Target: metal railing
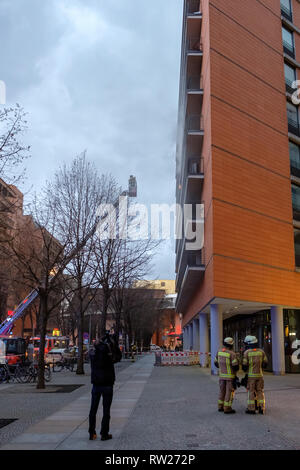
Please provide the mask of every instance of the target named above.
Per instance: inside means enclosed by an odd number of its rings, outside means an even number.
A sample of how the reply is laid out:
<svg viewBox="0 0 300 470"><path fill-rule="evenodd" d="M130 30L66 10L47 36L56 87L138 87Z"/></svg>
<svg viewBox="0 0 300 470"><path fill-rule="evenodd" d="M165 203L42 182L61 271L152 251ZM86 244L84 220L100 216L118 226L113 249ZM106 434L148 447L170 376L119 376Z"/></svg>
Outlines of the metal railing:
<svg viewBox="0 0 300 470"><path fill-rule="evenodd" d="M198 76L189 76L187 79L187 90L190 91L198 91L203 90L203 80L202 76L196 75Z"/></svg>
<svg viewBox="0 0 300 470"><path fill-rule="evenodd" d="M300 136L299 125L300 124L296 121L290 118L288 118L288 131L294 134L295 135Z"/></svg>
<svg viewBox="0 0 300 470"><path fill-rule="evenodd" d="M188 160L188 175L200 175L204 173L204 161L203 157L199 157L195 156L196 157L190 157Z"/></svg>
<svg viewBox="0 0 300 470"><path fill-rule="evenodd" d="M201 1L199 0L188 0L187 2L186 9L186 13L189 15L201 16Z"/></svg>
<svg viewBox="0 0 300 470"><path fill-rule="evenodd" d="M179 271L177 275L176 284L176 289L180 289L186 271L190 268L204 268L205 266L204 253L204 249L200 250L202 251L198 251L195 253L188 253L185 259L181 263L179 267Z"/></svg>
<svg viewBox="0 0 300 470"><path fill-rule="evenodd" d="M290 57L295 58L295 51L294 47L287 42L283 40L283 48L284 52L290 56Z"/></svg>
<svg viewBox="0 0 300 470"><path fill-rule="evenodd" d="M286 6L281 3L281 12L282 16L283 16L290 21L293 21L293 18L291 8L287 8Z"/></svg>
<svg viewBox="0 0 300 470"><path fill-rule="evenodd" d="M197 53L202 54L203 50L201 38L198 36L191 36L187 38L187 49L188 53Z"/></svg>
<svg viewBox="0 0 300 470"><path fill-rule="evenodd" d="M293 82L292 82L286 78L285 81L286 86L286 90L289 94L293 94L295 91L297 89L292 87Z"/></svg>
<svg viewBox="0 0 300 470"><path fill-rule="evenodd" d="M204 130L203 121L203 116L201 115L189 115L187 121L187 131L190 133L196 133L200 132Z"/></svg>

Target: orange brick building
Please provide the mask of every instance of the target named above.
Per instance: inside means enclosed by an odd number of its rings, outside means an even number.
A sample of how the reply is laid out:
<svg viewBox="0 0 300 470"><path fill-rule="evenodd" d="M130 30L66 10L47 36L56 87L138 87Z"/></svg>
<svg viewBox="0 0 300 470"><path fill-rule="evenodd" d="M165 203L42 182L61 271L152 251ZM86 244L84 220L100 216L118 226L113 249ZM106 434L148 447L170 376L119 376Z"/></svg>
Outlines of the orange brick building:
<svg viewBox="0 0 300 470"><path fill-rule="evenodd" d="M176 309L183 314L184 346L215 354L223 338L223 332L234 335L237 349L241 347L242 334L257 333L261 347L269 347L273 373L282 374L286 371L300 372L300 366L294 367L291 361L294 340L300 339L300 139L298 106L292 103L293 83L296 79L300 65L300 3L296 0L185 0L184 6L178 127L176 199L179 205L204 203L204 248L200 251L186 251L184 240L178 240L176 247L176 289L178 293ZM261 320L255 323L257 315Z"/></svg>

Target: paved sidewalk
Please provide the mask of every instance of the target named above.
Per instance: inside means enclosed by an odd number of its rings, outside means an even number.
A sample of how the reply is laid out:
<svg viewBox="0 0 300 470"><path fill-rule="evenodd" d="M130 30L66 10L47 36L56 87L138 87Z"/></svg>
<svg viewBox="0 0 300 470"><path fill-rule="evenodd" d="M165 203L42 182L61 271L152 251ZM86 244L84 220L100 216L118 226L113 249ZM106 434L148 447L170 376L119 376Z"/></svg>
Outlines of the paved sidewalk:
<svg viewBox="0 0 300 470"><path fill-rule="evenodd" d="M267 415L245 415L247 396L245 388L238 389L234 402L235 415L225 415L217 411L218 391L218 378L210 376L210 371L197 366L185 367L153 367L154 356L148 355L118 373L111 413L111 431L114 439L103 443L99 438L95 441L88 441L88 416L90 404L90 389L65 407L32 426L1 449L14 450L22 449L95 450L190 450L262 449L287 449L300 450L299 426L300 418L300 375L288 375L281 377L265 374L265 384ZM100 407L97 427L99 430L102 411Z"/></svg>
<svg viewBox="0 0 300 470"><path fill-rule="evenodd" d="M140 359L128 367L117 375L117 380L114 389L114 394L113 403L111 411L111 422L110 431L112 432L114 439L110 441L103 442L99 440L93 441L88 441L88 416L91 398L90 391L57 412L29 428L23 433L1 448L2 450L82 450L113 449L116 442L142 393L145 385L153 369L153 356L149 355ZM102 403L100 403L99 414L101 417L102 407ZM98 422L96 427L100 428L100 422Z"/></svg>

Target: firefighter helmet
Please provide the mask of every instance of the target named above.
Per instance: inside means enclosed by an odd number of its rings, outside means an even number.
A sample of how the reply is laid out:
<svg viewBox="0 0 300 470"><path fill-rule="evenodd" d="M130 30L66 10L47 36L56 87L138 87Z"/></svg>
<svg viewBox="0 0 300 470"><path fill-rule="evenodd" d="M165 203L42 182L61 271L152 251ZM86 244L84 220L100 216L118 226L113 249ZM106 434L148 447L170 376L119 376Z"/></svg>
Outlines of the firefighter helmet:
<svg viewBox="0 0 300 470"><path fill-rule="evenodd" d="M249 335L245 337L244 342L245 344L249 345L253 345L258 343L258 341L256 337L254 336Z"/></svg>
<svg viewBox="0 0 300 470"><path fill-rule="evenodd" d="M224 345L229 346L233 346L234 342L233 338L229 337L226 337L224 340Z"/></svg>

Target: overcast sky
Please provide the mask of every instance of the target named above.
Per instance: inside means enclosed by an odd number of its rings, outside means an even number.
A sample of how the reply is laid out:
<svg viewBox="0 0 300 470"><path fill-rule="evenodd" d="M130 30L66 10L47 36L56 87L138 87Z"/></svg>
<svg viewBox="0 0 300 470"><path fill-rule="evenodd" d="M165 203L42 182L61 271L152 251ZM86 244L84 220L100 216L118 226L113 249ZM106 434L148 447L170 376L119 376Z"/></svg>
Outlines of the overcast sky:
<svg viewBox="0 0 300 470"><path fill-rule="evenodd" d="M29 129L25 140L32 146L32 157L27 163L27 181L21 189L25 190L31 185L36 191L49 179L61 162L70 160L76 155L87 149L87 157L95 162L100 172L111 172L125 189L129 175L136 175L138 183L138 203L175 203L175 151L182 16L182 0L0 0L0 42L1 46L0 79L5 81L7 89L7 104L20 103L28 113ZM174 278L174 249L172 243L166 243L156 259L152 277L161 278Z"/></svg>

